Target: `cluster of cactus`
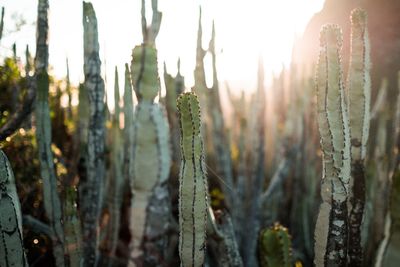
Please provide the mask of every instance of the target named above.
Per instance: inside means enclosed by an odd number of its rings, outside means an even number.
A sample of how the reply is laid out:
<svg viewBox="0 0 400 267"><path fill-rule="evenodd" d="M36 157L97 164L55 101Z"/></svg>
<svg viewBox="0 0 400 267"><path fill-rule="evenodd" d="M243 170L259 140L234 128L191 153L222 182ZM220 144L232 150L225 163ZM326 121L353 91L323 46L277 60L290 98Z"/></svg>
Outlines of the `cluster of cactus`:
<svg viewBox="0 0 400 267"><path fill-rule="evenodd" d="M202 48L202 28L200 11L193 89L186 93L179 60L176 77L168 74L164 63L165 98L161 92L155 41L160 28L162 15L155 0L151 3L153 13L151 24L147 25L145 4L142 0L142 23L143 43L133 48L131 65L125 64L124 93L121 98L117 68L115 72L114 97L114 113L109 113L101 71L96 15L91 3L83 3L84 49L84 65L85 81L79 88L79 101L74 151L80 156L72 160L66 175L59 175L57 162L64 159L52 147L49 101L47 26L48 1L39 0L38 28L34 83L38 93L36 101L36 132L44 194L43 202L49 224L44 232L52 241L56 266L120 266L177 266L179 259L181 266L292 266L295 261L305 265L328 266L360 266L374 262L376 266L392 266L398 262L399 240L399 213L398 209L399 171L398 151L387 159L387 136L393 135L391 142L399 147L399 129L394 133L384 132L392 114L385 110L387 94L384 83L370 115L371 90L368 33L366 12L358 8L352 12L351 56L347 79L344 83L340 54L342 43L341 29L335 25L325 25L320 34L321 49L315 80L317 113L313 108L313 82L306 70L293 66L273 79L271 90L265 90L263 61L259 62L257 89L248 101L245 92L238 99L232 90L227 90L233 115L231 121L227 121L222 103L222 87L217 76L216 30L213 22L208 50ZM1 151L0 174L0 209L5 215L0 218L0 266L27 265L23 247L20 208L10 166L5 156ZM68 104L60 120L74 120L75 112L71 99L74 92L70 83L67 66L66 90L57 89L55 105L57 116L62 111L60 98L64 94L68 97ZM204 58L207 53L211 54L213 85L207 88ZM209 187L223 200L214 205ZM131 239L125 241L119 234L129 230ZM400 120L400 96L396 115L395 124ZM315 211L319 204L319 213L315 223ZM376 137L368 132L378 128ZM317 176L321 171L322 177L321 187ZM32 67L26 64L27 77ZM128 209L130 213L127 220L124 216ZM78 192L75 179L79 176ZM371 145L368 136L375 137ZM376 161L373 165L367 154ZM390 191L390 197L382 197Z"/></svg>

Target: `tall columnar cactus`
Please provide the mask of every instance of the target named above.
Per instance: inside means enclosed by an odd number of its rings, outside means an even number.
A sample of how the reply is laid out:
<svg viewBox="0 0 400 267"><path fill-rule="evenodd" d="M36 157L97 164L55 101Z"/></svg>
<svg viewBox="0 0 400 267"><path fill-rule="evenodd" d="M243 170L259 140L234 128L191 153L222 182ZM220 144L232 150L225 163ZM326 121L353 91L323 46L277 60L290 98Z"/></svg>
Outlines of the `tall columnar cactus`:
<svg viewBox="0 0 400 267"><path fill-rule="evenodd" d="M101 62L99 56L99 50L97 24L96 14L91 3L83 2L83 17L84 39L84 67L85 81L84 85L89 95L89 125L88 136L86 173L88 178L81 184L82 188L82 205L81 209L83 228L83 234L84 244L83 248L84 266L96 266L98 258L98 236L99 218L101 209L102 191L102 187L105 174L104 158L105 136L105 126L104 83L101 74Z"/></svg>
<svg viewBox="0 0 400 267"><path fill-rule="evenodd" d="M392 267L397 266L400 260L400 256L398 252L400 248L400 209L398 204L400 200L400 151L400 87L400 71L398 75L399 88L396 106L395 117L393 124L395 129L394 131L393 142L396 146L394 150L394 158L390 165L390 175L391 181L390 198L389 211L386 217L385 228L385 237L382 241L381 247L382 255L379 255L375 266L385 266Z"/></svg>
<svg viewBox="0 0 400 267"><path fill-rule="evenodd" d="M125 181L131 183L132 171L133 144L134 140L133 138L134 132L134 110L132 94L132 86L130 77L130 73L128 64L125 64L125 74L124 95L123 97L124 129L123 133L124 137L124 171Z"/></svg>
<svg viewBox="0 0 400 267"><path fill-rule="evenodd" d="M365 161L366 149L369 132L371 83L370 78L370 51L367 26L367 15L365 11L361 9L354 9L351 14L351 20L352 24L351 31L351 54L347 89L348 91L348 101L351 144L351 173L349 203L349 242L348 261L351 266L362 266L362 256L363 252L361 244L361 227L365 202Z"/></svg>
<svg viewBox="0 0 400 267"><path fill-rule="evenodd" d="M197 36L196 59L196 64L194 72L194 81L195 79L194 91L199 97L200 102L204 110L202 114L207 111L206 105L207 103L207 88L205 76L204 59L206 52L202 47L202 22L201 24L202 14L201 8L200 6L199 12L198 31Z"/></svg>
<svg viewBox="0 0 400 267"><path fill-rule="evenodd" d="M111 258L115 257L119 233L121 212L120 212L123 196L124 179L123 172L123 148L119 118L120 117L121 109L119 105L120 100L118 76L117 66L115 69L114 104L114 113L112 116L112 139L113 143L111 149L111 172L108 191L108 210L110 215L109 228L109 237L107 241L108 245L108 251Z"/></svg>
<svg viewBox="0 0 400 267"><path fill-rule="evenodd" d="M185 84L184 83L184 78L180 72L180 60L178 60L178 72L176 77L172 77L167 71L165 63L164 64L164 78L166 90L166 107L171 133L172 153L172 157L173 163L177 164L180 159L179 134L179 125L177 115L176 100L179 94L183 93Z"/></svg>
<svg viewBox="0 0 400 267"><path fill-rule="evenodd" d="M68 102L67 111L68 119L71 120L72 118L72 96L70 80L69 69L69 62L67 57L66 62L66 67L67 71L66 78L66 89L65 89L67 93L68 97Z"/></svg>
<svg viewBox="0 0 400 267"><path fill-rule="evenodd" d="M259 258L261 267L288 267L292 266L291 243L291 238L286 227L276 224L270 228L261 231L259 239Z"/></svg>
<svg viewBox="0 0 400 267"><path fill-rule="evenodd" d="M133 196L131 212L131 230L132 234L131 247L131 258L135 263L131 262L132 266L143 264L143 260L154 261L162 261L166 250L167 240L166 232L169 226L170 210L169 193L167 185L171 160L170 152L168 123L163 108L158 104L153 102L160 88L157 65L157 50L151 45L143 44L133 49L131 71L132 80L138 101L134 116L134 128L133 161L132 190Z"/></svg>
<svg viewBox="0 0 400 267"><path fill-rule="evenodd" d="M345 266L348 247L347 243L348 233L348 213L347 204L350 175L350 142L348 121L342 77L340 54L342 43L342 37L340 28L336 25L326 25L321 29L320 44L321 46L316 78L317 104L317 113L321 144L321 148L323 153L323 174L321 186L321 190L322 202L317 220L315 232L315 257L314 262L317 267L322 266Z"/></svg>
<svg viewBox="0 0 400 267"><path fill-rule="evenodd" d="M219 175L223 177L224 182L221 186L223 192L226 200L226 204L233 212L232 208L237 206L237 199L235 195L233 179L232 164L229 140L225 134L225 127L221 104L219 84L216 65L215 36L215 26L213 22L212 27L212 36L210 41L209 48L212 58L213 84L209 101L210 113L210 118L212 118L213 128L213 143L216 154L216 158L217 164L216 168Z"/></svg>
<svg viewBox="0 0 400 267"><path fill-rule="evenodd" d="M75 186L70 186L65 189L64 214L64 223L65 243L65 247L66 253L69 257L69 267L82 267L82 240L81 225L79 216L77 212L77 194Z"/></svg>
<svg viewBox="0 0 400 267"><path fill-rule="evenodd" d="M142 0L142 8L141 12L142 20L143 44L134 48L132 53L131 78L138 101L134 116L133 148L131 186L132 184L131 229L132 236L131 243L131 261L129 266L158 265L165 261L168 238L165 232L169 229L171 207L167 181L169 176L171 160L170 149L170 140L168 124L164 109L158 104L153 102L160 90L157 59L157 51L155 47L155 41L160 27L162 15L158 10L158 0L152 0L152 10L153 14L151 25L147 25L145 14L145 0Z"/></svg>
<svg viewBox="0 0 400 267"><path fill-rule="evenodd" d="M207 210L208 206L207 177L204 162L203 142L201 132L200 108L198 99L196 95L192 93L184 93L177 99L177 104L180 121L181 137L181 153L182 157L180 175L179 198L179 217L180 233L179 252L182 267L190 267L203 266L206 246L205 240L206 236Z"/></svg>
<svg viewBox="0 0 400 267"><path fill-rule="evenodd" d="M4 27L4 16L5 10L3 6L1 12L0 28L0 40L2 39L2 35Z"/></svg>
<svg viewBox="0 0 400 267"><path fill-rule="evenodd" d="M47 40L48 34L48 11L49 5L47 0L40 0L38 4L37 41L36 47L35 72L37 89L36 108L36 136L38 145L40 165L40 171L43 182L44 204L47 216L50 222L52 233L53 231L52 239L56 264L58 267L65 266L64 259L64 235L62 223L62 210L57 188L57 179L55 171L51 146L52 139L51 132L51 125L49 105L48 101L49 87L49 79L47 71L48 65L48 44Z"/></svg>
<svg viewBox="0 0 400 267"><path fill-rule="evenodd" d="M15 266L19 266L23 267L28 266L23 246L22 227L21 211L20 204L16 190L14 176L9 162L6 156L2 150L0 150L0 229L0 266L8 267Z"/></svg>
<svg viewBox="0 0 400 267"><path fill-rule="evenodd" d="M265 120L266 104L264 82L264 69L262 60L260 58L258 69L258 81L257 90L253 97L254 97L253 107L254 115L250 127L250 131L255 133L250 141L251 150L250 154L251 170L249 186L250 190L247 191L247 195L250 207L246 211L247 219L242 227L246 232L243 241L243 258L245 266L257 266L256 250L257 246L257 239L261 224L261 203L260 199L265 179Z"/></svg>

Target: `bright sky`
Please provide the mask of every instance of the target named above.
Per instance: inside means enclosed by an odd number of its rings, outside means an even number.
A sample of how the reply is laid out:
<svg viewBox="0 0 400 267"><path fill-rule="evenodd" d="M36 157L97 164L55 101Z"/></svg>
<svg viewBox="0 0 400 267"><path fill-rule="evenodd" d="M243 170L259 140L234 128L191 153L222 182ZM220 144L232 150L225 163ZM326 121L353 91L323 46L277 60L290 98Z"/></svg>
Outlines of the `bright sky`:
<svg viewBox="0 0 400 267"><path fill-rule="evenodd" d="M214 18L216 27L216 43L218 54L218 73L221 82L227 80L234 89L253 90L256 85L257 63L260 54L264 59L266 78L273 72L279 72L283 63L287 65L290 61L293 41L295 34L300 35L311 16L322 8L324 0L192 0L159 0L159 9L163 14L162 24L157 40L160 71L165 60L168 72L176 74L176 61L180 56L182 72L188 87L193 86L193 71L195 64L195 56L199 6L202 5L203 17L203 47L207 49L211 31L211 23ZM99 27L100 56L107 75L109 92L113 87L114 79L113 74L115 65L119 67L121 83L124 63L131 61L131 51L134 46L141 43L140 0L115 0L111 1L93 0L92 2L96 11ZM69 58L71 79L74 84L83 80L82 5L81 0L72 0L64 1L50 0L50 32L49 43L50 63L53 67L52 73L58 77L62 77L66 74L65 59ZM6 7L5 27L0 46L0 56L11 55L11 46L16 41L18 54L24 61L24 52L26 44L30 45L31 52L35 52L35 28L33 24L36 19L37 1L27 0L1 0L0 5ZM29 24L15 33L15 23L12 19L15 14L22 15ZM151 15L150 0L147 0L149 18ZM210 58L206 58L205 64L210 67Z"/></svg>

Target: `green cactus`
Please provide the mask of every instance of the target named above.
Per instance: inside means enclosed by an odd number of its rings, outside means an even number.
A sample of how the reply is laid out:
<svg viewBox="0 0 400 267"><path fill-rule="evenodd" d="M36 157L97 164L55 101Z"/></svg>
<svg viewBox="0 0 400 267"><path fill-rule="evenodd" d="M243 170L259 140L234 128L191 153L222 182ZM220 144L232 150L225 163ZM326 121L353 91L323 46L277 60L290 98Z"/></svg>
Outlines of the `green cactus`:
<svg viewBox="0 0 400 267"><path fill-rule="evenodd" d="M342 42L342 37L340 28L336 25L326 25L322 28L320 37L321 47L316 77L317 107L318 125L321 138L321 147L323 154L323 174L321 186L321 190L322 202L317 220L315 232L315 257L314 262L317 267L322 266L345 266L347 253L348 223L347 201L348 197L348 189L350 177L350 148L349 125L345 103L345 99L340 58L340 53Z"/></svg>
<svg viewBox="0 0 400 267"><path fill-rule="evenodd" d="M361 266L363 259L363 250L361 244L361 228L365 203L365 162L366 148L369 132L371 83L370 78L370 54L367 23L367 15L365 11L361 9L354 9L351 14L351 20L352 24L351 29L351 58L350 62L347 88L351 146L351 175L349 195L349 242L348 261L351 266Z"/></svg>
<svg viewBox="0 0 400 267"><path fill-rule="evenodd" d="M180 95L177 101L177 106L180 120L181 138L181 153L182 157L180 175L179 200L179 219L180 231L179 252L182 267L192 267L203 266L204 263L207 214L208 203L207 178L204 162L203 140L201 133L201 125L199 100L194 93L185 93Z"/></svg>
<svg viewBox="0 0 400 267"><path fill-rule="evenodd" d="M176 77L172 77L167 71L165 63L164 64L164 78L166 90L166 108L171 132L172 154L173 164L177 165L180 159L179 133L179 124L177 116L176 100L179 94L183 93L185 84L184 83L184 77L180 73L180 60L178 60L178 72Z"/></svg>
<svg viewBox="0 0 400 267"><path fill-rule="evenodd" d="M40 171L43 182L44 205L46 213L51 225L54 256L57 267L65 266L64 257L64 235L62 223L62 208L57 188L57 178L54 165L53 155L51 149L52 138L51 131L51 124L49 104L48 100L49 90L49 77L47 72L48 64L48 45L47 41L48 33L48 14L49 4L47 0L39 0L38 5L37 41L36 48L35 71L37 90L37 94L35 110L36 120L36 137L38 145L40 164Z"/></svg>
<svg viewBox="0 0 400 267"><path fill-rule="evenodd" d="M396 106L394 122L393 123L395 130L393 134L392 141L396 145L394 151L395 158L390 165L389 177L391 186L390 191L390 196L389 211L388 211L385 223L385 237L382 241L380 249L382 253L378 254L378 258L375 266L385 266L392 267L397 266L400 260L400 257L398 252L400 248L400 210L399 206L400 198L400 164L399 166L400 137L400 71L398 74L398 94Z"/></svg>
<svg viewBox="0 0 400 267"><path fill-rule="evenodd" d="M87 176L87 180L81 183L82 201L81 211L83 228L83 237L84 241L83 250L84 266L96 266L98 259L99 220L103 195L103 183L105 175L105 164L104 160L105 146L105 113L104 96L105 92L103 80L101 76L101 63L99 55L99 50L97 20L94 8L91 3L83 2L83 18L84 40L84 58L85 90L87 90L89 103L89 122L87 142L86 172Z"/></svg>
<svg viewBox="0 0 400 267"><path fill-rule="evenodd" d="M4 17L5 9L6 8L2 7L1 15L0 26L0 41L2 38L3 31L4 25Z"/></svg>
<svg viewBox="0 0 400 267"><path fill-rule="evenodd" d="M108 189L108 209L110 217L108 228L109 234L107 242L107 247L109 255L111 258L115 257L119 234L121 213L120 211L123 198L124 177L123 172L123 148L122 133L119 120L121 109L119 105L120 100L118 76L118 71L116 66L115 71L114 101L114 113L112 117L112 125L111 134L112 138L111 157L111 169Z"/></svg>
<svg viewBox="0 0 400 267"><path fill-rule="evenodd" d="M155 47L151 45L143 44L134 48L132 53L131 78L138 101L150 102L152 103L157 95L160 88L159 78L158 74L157 57L157 51Z"/></svg>
<svg viewBox="0 0 400 267"><path fill-rule="evenodd" d="M157 66L157 50L151 45L144 44L135 47L132 54L131 75L138 101L134 116L134 137L132 165L132 186L131 229L132 234L131 247L131 258L140 262L144 259L157 262L163 259L166 248L165 233L168 228L170 213L170 204L167 183L171 161L169 139L170 141L168 123L163 107L153 102L160 88ZM143 244L144 236L149 240L147 244ZM153 255L156 250L159 256ZM135 266L133 260L130 266ZM144 257L143 253L150 253Z"/></svg>
<svg viewBox="0 0 400 267"><path fill-rule="evenodd" d="M276 225L262 231L261 231L259 239L259 258L261 267L288 267L292 266L291 240L290 236L287 229L278 223L274 224Z"/></svg>
<svg viewBox="0 0 400 267"><path fill-rule="evenodd" d="M123 100L124 104L123 108L124 118L124 161L124 171L125 181L128 181L130 184L133 180L131 178L133 174L132 173L133 142L134 142L133 138L134 130L134 110L132 94L132 87L130 77L130 73L128 64L125 64L125 83ZM131 183L131 187L133 186Z"/></svg>
<svg viewBox="0 0 400 267"><path fill-rule="evenodd" d="M0 229L0 237L2 241L0 243L0 266L4 267L23 266L23 267L28 266L23 246L22 227L21 213L20 204L16 190L14 176L9 162L6 156L2 150L0 150Z"/></svg>
<svg viewBox="0 0 400 267"><path fill-rule="evenodd" d="M214 213L211 207L208 207L207 243L209 249L207 250L211 251L218 266L243 267L243 263L239 252L238 245L236 241L235 233L233 225L231 218L228 213L223 212L219 210L216 211L214 217Z"/></svg>
<svg viewBox="0 0 400 267"><path fill-rule="evenodd" d="M65 246L66 253L69 257L69 267L82 267L82 240L81 225L77 210L77 194L75 186L70 186L65 189L64 214L64 222Z"/></svg>

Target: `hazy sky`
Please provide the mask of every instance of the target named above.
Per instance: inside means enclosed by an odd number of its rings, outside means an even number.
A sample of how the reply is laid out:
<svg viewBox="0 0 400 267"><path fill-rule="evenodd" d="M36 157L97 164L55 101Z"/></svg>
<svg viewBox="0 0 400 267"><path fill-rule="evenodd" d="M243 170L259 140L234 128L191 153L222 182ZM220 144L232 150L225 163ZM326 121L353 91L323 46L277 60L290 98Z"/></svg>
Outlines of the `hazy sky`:
<svg viewBox="0 0 400 267"><path fill-rule="evenodd" d="M266 74L279 71L283 63L288 64L290 60L293 39L296 33L301 34L309 18L322 8L323 0L183 0L159 0L159 9L163 14L162 24L157 40L160 71L165 60L169 72L175 74L177 58L181 57L182 72L185 76L187 86L193 85L193 71L195 64L195 53L199 6L203 8L203 47L207 49L211 31L211 23L214 18L216 27L216 42L218 54L218 72L220 81L227 80L233 88L251 90L255 87L257 62L258 55L263 55ZM140 0L92 0L96 12L99 25L100 56L103 64L103 69L107 72L108 88L113 88L113 71L116 64L122 75L124 63L131 61L131 51L134 46L141 43ZM71 78L75 84L83 80L82 5L81 0L50 0L50 32L49 43L50 63L53 67L52 73L60 78L66 73L65 60L69 57ZM29 44L31 51L35 52L35 25L37 6L37 1L29 0L0 0L0 6L6 7L5 29L0 45L0 56L10 55L12 43L17 42L18 54L24 59L25 44ZM11 18L16 15L23 16L29 24L15 33L15 23ZM150 0L147 8L149 20L151 15ZM206 65L210 67L210 58L206 58Z"/></svg>

